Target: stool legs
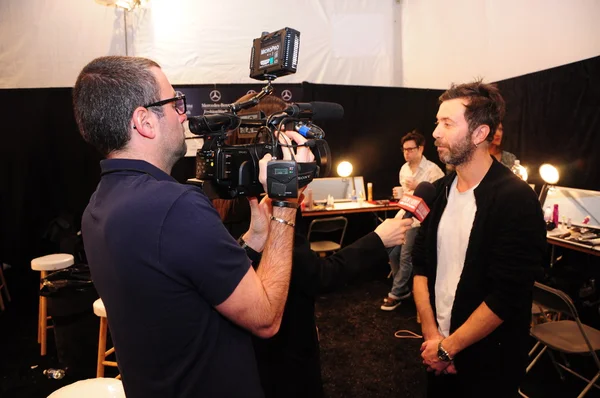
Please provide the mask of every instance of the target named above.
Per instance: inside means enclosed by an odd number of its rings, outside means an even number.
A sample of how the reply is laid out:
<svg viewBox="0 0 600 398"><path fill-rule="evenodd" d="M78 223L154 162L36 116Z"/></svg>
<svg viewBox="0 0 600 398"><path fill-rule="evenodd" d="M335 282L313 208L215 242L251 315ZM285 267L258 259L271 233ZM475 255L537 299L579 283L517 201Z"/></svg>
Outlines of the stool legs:
<svg viewBox="0 0 600 398"><path fill-rule="evenodd" d="M104 377L104 361L106 354L107 327L107 318L103 317L100 317L100 321L99 340L98 346L97 369L97 377Z"/></svg>
<svg viewBox="0 0 600 398"><path fill-rule="evenodd" d="M39 308L38 331L38 342L41 346L40 353L41 356L45 356L47 352L47 299L40 294L39 301ZM47 271L41 271L40 282L40 290L42 286L42 281L47 275Z"/></svg>
<svg viewBox="0 0 600 398"><path fill-rule="evenodd" d="M106 348L106 344L108 331L108 327L107 318L104 317L100 317L100 321L99 340L98 347L97 370L97 377L104 377L105 371L105 366L118 367L117 361L107 361L106 357L115 353L114 347L110 348L107 352ZM120 374L115 378L120 379Z"/></svg>

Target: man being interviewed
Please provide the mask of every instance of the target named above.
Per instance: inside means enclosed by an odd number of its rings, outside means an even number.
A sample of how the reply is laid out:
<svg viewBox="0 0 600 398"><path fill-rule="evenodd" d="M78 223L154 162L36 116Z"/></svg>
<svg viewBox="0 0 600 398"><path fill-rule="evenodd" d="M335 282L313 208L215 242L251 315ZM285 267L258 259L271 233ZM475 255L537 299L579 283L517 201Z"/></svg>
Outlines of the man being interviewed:
<svg viewBox="0 0 600 398"><path fill-rule="evenodd" d="M515 397L526 366L533 282L541 273L546 244L543 216L537 197L530 187L490 155L487 148L504 114L504 101L496 86L478 81L469 84L454 85L441 96L436 128L433 134L440 158L445 163L455 165L455 170L435 183L436 193L430 213L423 223L413 248L414 282L414 298L421 321L424 342L421 348L423 361L428 369L428 397L454 396L469 397Z"/></svg>

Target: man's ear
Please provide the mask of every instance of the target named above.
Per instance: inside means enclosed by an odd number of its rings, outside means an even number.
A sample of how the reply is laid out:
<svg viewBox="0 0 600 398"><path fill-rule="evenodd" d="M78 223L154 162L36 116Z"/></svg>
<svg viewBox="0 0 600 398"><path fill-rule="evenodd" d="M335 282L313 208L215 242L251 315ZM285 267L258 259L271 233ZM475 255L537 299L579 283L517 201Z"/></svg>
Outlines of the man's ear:
<svg viewBox="0 0 600 398"><path fill-rule="evenodd" d="M154 127L154 120L152 117L152 113L147 108L139 107L134 110L132 120L132 128L145 138L153 139L156 133Z"/></svg>
<svg viewBox="0 0 600 398"><path fill-rule="evenodd" d="M488 125L484 124L476 128L476 129L473 134L473 143L477 145L481 144L481 143L485 142L490 132L490 129Z"/></svg>

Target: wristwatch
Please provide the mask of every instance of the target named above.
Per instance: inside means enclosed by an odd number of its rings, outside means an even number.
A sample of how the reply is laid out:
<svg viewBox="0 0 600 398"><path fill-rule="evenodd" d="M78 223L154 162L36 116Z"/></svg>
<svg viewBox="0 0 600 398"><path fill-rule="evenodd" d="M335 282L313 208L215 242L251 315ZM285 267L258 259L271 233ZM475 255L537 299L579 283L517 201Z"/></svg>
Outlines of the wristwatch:
<svg viewBox="0 0 600 398"><path fill-rule="evenodd" d="M252 264L257 265L259 264L262 256L262 254L256 251L247 244L244 240L242 236L238 239L238 244L245 250L248 257L252 262Z"/></svg>
<svg viewBox="0 0 600 398"><path fill-rule="evenodd" d="M444 348L442 345L442 341L444 340L442 340L438 343L438 347L437 354L439 360L445 362L450 362L454 359L452 358L451 358L449 354Z"/></svg>

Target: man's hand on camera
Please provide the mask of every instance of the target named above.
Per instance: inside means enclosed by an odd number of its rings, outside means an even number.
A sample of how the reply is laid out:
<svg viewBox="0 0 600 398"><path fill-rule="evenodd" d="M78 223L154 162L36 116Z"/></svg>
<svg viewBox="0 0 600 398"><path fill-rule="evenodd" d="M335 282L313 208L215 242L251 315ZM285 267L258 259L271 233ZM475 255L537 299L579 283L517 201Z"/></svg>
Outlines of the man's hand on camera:
<svg viewBox="0 0 600 398"><path fill-rule="evenodd" d="M291 160L293 159L300 163L308 163L314 161L314 156L310 149L305 146L297 147L295 154L292 147L282 146L283 159L287 160ZM295 141L298 145L302 145L307 142L306 138L294 131L286 131L288 132L278 134L279 143L286 145L291 145L291 140ZM271 154L266 154L259 162L259 180L263 186L264 191L268 193L267 184L267 164L272 158Z"/></svg>
<svg viewBox="0 0 600 398"><path fill-rule="evenodd" d="M288 160L293 159L300 163L309 163L314 161L314 156L312 152L309 147L303 146L299 146L296 148L296 152L294 155L292 148L288 147L282 146L282 150L284 159ZM298 133L294 131L287 131L278 134L279 142L285 145L292 145L291 139L299 145L304 145L307 141L307 139Z"/></svg>
<svg viewBox="0 0 600 398"><path fill-rule="evenodd" d="M386 248L404 244L406 231L410 229L413 222L412 218L405 219L397 218L388 218L376 228L374 232L379 236Z"/></svg>
<svg viewBox="0 0 600 398"><path fill-rule="evenodd" d="M271 214L270 199L265 195L259 204L258 198L254 197L249 198L251 213L251 220L249 230L242 236L247 245L257 252L262 252L268 236L269 228L269 222Z"/></svg>

